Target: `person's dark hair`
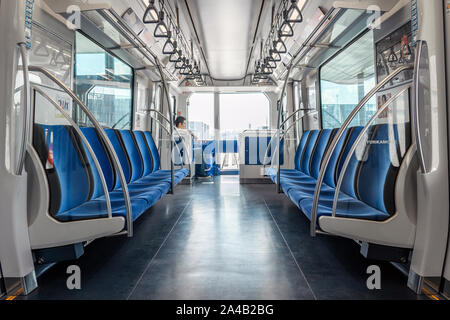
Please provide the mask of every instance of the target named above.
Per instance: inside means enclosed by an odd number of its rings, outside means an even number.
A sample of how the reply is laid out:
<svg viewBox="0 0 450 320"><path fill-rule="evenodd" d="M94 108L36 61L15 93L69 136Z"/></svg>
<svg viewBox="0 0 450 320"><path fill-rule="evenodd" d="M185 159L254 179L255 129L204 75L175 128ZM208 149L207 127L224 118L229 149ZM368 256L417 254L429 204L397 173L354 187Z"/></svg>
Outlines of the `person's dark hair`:
<svg viewBox="0 0 450 320"><path fill-rule="evenodd" d="M175 126L178 127L186 121L186 118L182 116L178 116L175 121Z"/></svg>

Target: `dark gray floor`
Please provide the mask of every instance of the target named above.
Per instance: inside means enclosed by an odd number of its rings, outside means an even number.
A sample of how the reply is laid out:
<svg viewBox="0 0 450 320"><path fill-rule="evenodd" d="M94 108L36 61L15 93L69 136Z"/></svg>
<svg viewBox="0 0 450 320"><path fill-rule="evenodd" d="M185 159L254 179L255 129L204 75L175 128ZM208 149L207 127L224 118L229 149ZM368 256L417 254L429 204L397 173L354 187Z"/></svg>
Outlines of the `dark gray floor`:
<svg viewBox="0 0 450 320"><path fill-rule="evenodd" d="M59 264L38 279L39 287L28 299L252 299L418 299L406 286L406 278L390 264L365 260L359 253L359 246L351 240L328 237L310 238L309 233L309 222L285 196L276 194L274 185L239 185L238 177L226 176L211 182L197 182L192 186L178 186L175 195L168 195L137 221L133 238L111 238L98 240L87 247L85 255L77 261ZM382 273L382 290L371 291L366 288L366 268L372 264L380 265ZM82 290L71 291L66 288L66 267L72 264L80 266L82 273Z"/></svg>

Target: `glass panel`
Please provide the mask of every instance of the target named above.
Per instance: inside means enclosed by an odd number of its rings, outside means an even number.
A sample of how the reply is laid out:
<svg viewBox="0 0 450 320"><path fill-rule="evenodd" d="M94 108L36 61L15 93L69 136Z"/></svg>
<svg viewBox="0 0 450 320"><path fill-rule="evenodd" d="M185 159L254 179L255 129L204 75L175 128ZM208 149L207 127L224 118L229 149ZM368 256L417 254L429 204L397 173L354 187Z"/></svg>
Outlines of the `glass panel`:
<svg viewBox="0 0 450 320"><path fill-rule="evenodd" d="M262 93L249 93L245 94L220 94L220 118L221 138L224 140L237 140L242 132L246 130L267 130L269 127L270 103L266 96ZM284 102L283 106L286 106L286 102Z"/></svg>
<svg viewBox="0 0 450 320"><path fill-rule="evenodd" d="M351 112L370 90L374 87L376 82L375 73L374 43L373 32L368 32L321 68L320 73L321 89L322 124L324 129L329 128L339 128ZM353 126L364 125L376 111L376 99L372 98L365 106L351 124Z"/></svg>
<svg viewBox="0 0 450 320"><path fill-rule="evenodd" d="M334 22L325 22L317 33L321 35L317 38L313 38L312 42L319 44L324 44L330 46L311 48L306 48L303 50L309 50L305 57L298 63L301 65L306 65L313 68L319 67L324 62L335 54L348 43L367 27L367 23L372 21L371 17L372 13L371 11L351 9L343 9L336 14L339 15L336 19L330 19Z"/></svg>
<svg viewBox="0 0 450 320"><path fill-rule="evenodd" d="M270 103L266 96L262 93L236 93L232 94L220 94L220 126L221 132L220 136L223 141L219 148L219 159L222 172L231 170L235 171L239 169L239 161L244 162L244 159L239 159L239 155L234 146L238 144L239 137L245 130L267 130L269 127L270 107ZM257 150L265 150L268 145L253 145L253 142L263 141L263 138L256 140L252 139L252 142L245 149L250 148L249 164L254 164L258 163L258 156L261 157L261 162L264 155L258 155ZM283 98L283 117L287 116L287 94Z"/></svg>
<svg viewBox="0 0 450 320"><path fill-rule="evenodd" d="M34 25L33 33L32 48L29 52L30 61L28 62L32 65L42 67L49 71L68 86L71 87L72 79L72 48L71 44L54 35L43 29L38 25ZM35 84L40 84L57 88L55 84L45 76L39 73L32 73L30 76L30 80Z"/></svg>
<svg viewBox="0 0 450 320"><path fill-rule="evenodd" d="M214 93L195 93L189 98L188 111L188 127L196 137L197 139L202 140L214 140Z"/></svg>
<svg viewBox="0 0 450 320"><path fill-rule="evenodd" d="M86 17L93 23L97 26L97 28L103 32L119 46L125 46L130 45L129 41L124 37L120 33L116 28L107 21L96 11L86 11L82 13Z"/></svg>
<svg viewBox="0 0 450 320"><path fill-rule="evenodd" d="M131 129L133 81L133 69L117 58L111 55L80 33L76 33L76 40L75 71L75 91L80 98L84 101L102 126L120 129ZM85 115L77 109L77 119L79 123L83 124L87 121Z"/></svg>

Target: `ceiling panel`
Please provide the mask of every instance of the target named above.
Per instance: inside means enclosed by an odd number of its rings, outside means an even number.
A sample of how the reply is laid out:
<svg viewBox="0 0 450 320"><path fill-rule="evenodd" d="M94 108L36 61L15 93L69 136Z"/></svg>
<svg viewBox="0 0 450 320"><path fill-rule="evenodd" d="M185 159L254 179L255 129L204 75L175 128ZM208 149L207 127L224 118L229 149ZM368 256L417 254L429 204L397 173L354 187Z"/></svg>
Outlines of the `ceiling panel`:
<svg viewBox="0 0 450 320"><path fill-rule="evenodd" d="M200 39L203 43L210 71L213 78L226 80L243 78L245 75L251 42L255 31L262 0L230 0L222 1L200 0L187 0L189 5L194 14L196 26L199 30L199 35Z"/></svg>

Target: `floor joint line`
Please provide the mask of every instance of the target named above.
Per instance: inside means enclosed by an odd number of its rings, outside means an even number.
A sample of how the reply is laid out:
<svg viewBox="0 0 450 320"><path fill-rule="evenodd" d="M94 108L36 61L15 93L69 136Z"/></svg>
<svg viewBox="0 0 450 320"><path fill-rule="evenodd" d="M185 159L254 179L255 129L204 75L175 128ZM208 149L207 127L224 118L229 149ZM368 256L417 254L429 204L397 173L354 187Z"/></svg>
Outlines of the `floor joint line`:
<svg viewBox="0 0 450 320"><path fill-rule="evenodd" d="M263 199L266 207L281 236L293 259L300 273L304 279L315 300L317 300L317 298L308 281L296 258L295 257L286 239L283 234L270 209L267 204L266 200L264 199Z"/></svg>
<svg viewBox="0 0 450 320"><path fill-rule="evenodd" d="M190 204L191 204L192 200L192 198L186 205L183 209L180 215L174 224L169 232L160 246L157 251L149 262L139 278L130 293L127 297L127 300L131 299L130 298L133 294L139 284L144 276L145 275L162 248L165 244L171 235L173 231L178 224L185 212L187 208Z"/></svg>

